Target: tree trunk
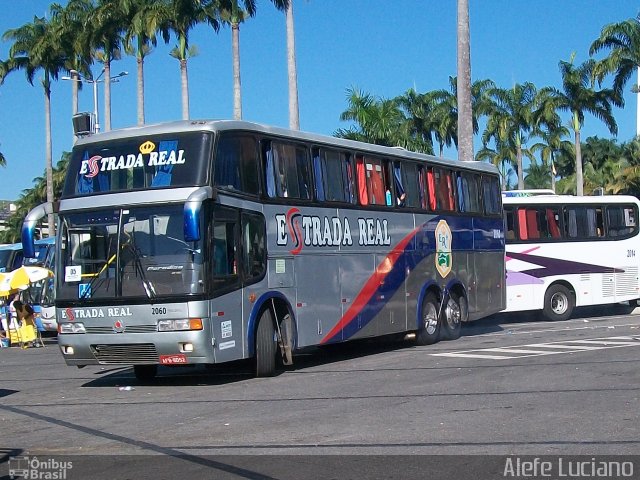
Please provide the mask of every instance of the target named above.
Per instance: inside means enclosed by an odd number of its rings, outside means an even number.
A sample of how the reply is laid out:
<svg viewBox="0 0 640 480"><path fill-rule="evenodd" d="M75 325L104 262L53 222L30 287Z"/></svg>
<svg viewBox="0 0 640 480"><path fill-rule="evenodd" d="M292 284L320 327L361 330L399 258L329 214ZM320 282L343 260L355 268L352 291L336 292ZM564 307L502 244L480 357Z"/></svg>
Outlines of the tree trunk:
<svg viewBox="0 0 640 480"><path fill-rule="evenodd" d="M637 106L636 113L636 137L640 137L640 91L639 89L636 95ZM640 66L638 66L637 69L638 83L636 84L640 85Z"/></svg>
<svg viewBox="0 0 640 480"><path fill-rule="evenodd" d="M181 82L182 100L182 120L188 120L190 115L189 110L189 101L188 82L187 63L187 59L181 59L180 62Z"/></svg>
<svg viewBox="0 0 640 480"><path fill-rule="evenodd" d="M107 59L104 64L104 103L105 108L104 109L104 131L106 132L111 130L111 86L110 77L111 79L110 70L110 61L111 60Z"/></svg>
<svg viewBox="0 0 640 480"><path fill-rule="evenodd" d="M52 143L51 120L51 107L49 82L47 78L43 83L45 96L45 118L46 140L46 194L47 202L53 204L54 200L53 187L52 156ZM48 231L48 237L52 237L55 236L55 216L53 213L49 213L47 217Z"/></svg>
<svg viewBox="0 0 640 480"><path fill-rule="evenodd" d="M576 196L583 196L583 173L581 152L580 135L580 130L576 128L575 133L575 143L576 165Z"/></svg>
<svg viewBox="0 0 640 480"><path fill-rule="evenodd" d="M457 19L457 92L458 114L458 159L464 161L474 161L473 142L473 127L471 97L471 75L470 52L470 37L469 14L468 0L458 0L457 5L458 14Z"/></svg>
<svg viewBox="0 0 640 480"><path fill-rule="evenodd" d="M293 11L293 0L290 0L286 9L287 52L288 78L289 102L289 125L291 129L300 130L298 98L297 75L295 44L294 26Z"/></svg>
<svg viewBox="0 0 640 480"><path fill-rule="evenodd" d="M233 68L233 87L234 109L233 119L241 121L242 117L241 80L240 67L239 29L239 23L232 23L232 46Z"/></svg>
<svg viewBox="0 0 640 480"><path fill-rule="evenodd" d="M517 172L518 186L518 190L523 190L524 188L523 164L522 157L522 150L521 145L518 145L516 151Z"/></svg>
<svg viewBox="0 0 640 480"><path fill-rule="evenodd" d="M72 94L72 115L78 114L78 102L79 82L79 78L78 73L74 71L75 72L71 72ZM74 131L72 126L73 138L73 145L77 139Z"/></svg>
<svg viewBox="0 0 640 480"><path fill-rule="evenodd" d="M144 56L137 56L137 125L141 126L145 124L144 94Z"/></svg>

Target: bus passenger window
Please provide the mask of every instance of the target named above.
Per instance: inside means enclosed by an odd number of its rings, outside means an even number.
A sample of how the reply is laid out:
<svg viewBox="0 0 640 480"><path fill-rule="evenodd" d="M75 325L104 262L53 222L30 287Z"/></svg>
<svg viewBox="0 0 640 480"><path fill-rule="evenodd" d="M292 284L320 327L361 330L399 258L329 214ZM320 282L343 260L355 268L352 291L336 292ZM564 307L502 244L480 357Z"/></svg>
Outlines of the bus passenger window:
<svg viewBox="0 0 640 480"><path fill-rule="evenodd" d="M368 205L369 203L367 187L367 177L363 157L356 157L356 169L357 177L358 195L359 203L362 205Z"/></svg>
<svg viewBox="0 0 640 480"><path fill-rule="evenodd" d="M410 163L402 163L394 168L399 168L402 181L400 187L404 187L403 191L405 195L403 206L412 207L420 207L424 195L424 191L419 194L419 187L420 183L418 174L417 173L417 165ZM400 191L396 185L396 192ZM404 199L400 198L400 203L402 203ZM401 193L399 197L403 197Z"/></svg>
<svg viewBox="0 0 640 480"><path fill-rule="evenodd" d="M479 186L480 176L465 172L458 172L457 175L458 199L460 210L461 212L478 213L481 211L480 206L480 193Z"/></svg>
<svg viewBox="0 0 640 480"><path fill-rule="evenodd" d="M637 223L636 218L637 214L632 206L607 206L607 221L608 227L607 231L608 235L613 237L629 235L630 234L637 231Z"/></svg>
<svg viewBox="0 0 640 480"><path fill-rule="evenodd" d="M499 214L501 211L501 202L500 183L498 179L494 177L489 177L482 175L482 197L484 205L484 210L485 214Z"/></svg>
<svg viewBox="0 0 640 480"><path fill-rule="evenodd" d="M447 211L454 211L456 208L454 193L454 189L451 170L439 168L434 168L433 171L436 191L435 192L437 205L437 209Z"/></svg>
<svg viewBox="0 0 640 480"><path fill-rule="evenodd" d="M273 197L307 199L311 199L311 177L309 161L307 149L301 146L272 142L269 148L265 151L266 163L266 178L267 192L268 196Z"/></svg>
<svg viewBox="0 0 640 480"><path fill-rule="evenodd" d="M367 181L367 193L371 203L375 205L383 205L387 204L385 182L383 169L379 160L365 159L365 170Z"/></svg>
<svg viewBox="0 0 640 480"><path fill-rule="evenodd" d="M316 185L317 199L321 200L352 203L353 198L353 191L351 165L349 155L344 153L330 150L321 149L317 149L314 153L314 171L316 175Z"/></svg>
<svg viewBox="0 0 640 480"><path fill-rule="evenodd" d="M222 136L219 142L215 158L214 173L214 184L219 188L240 191L251 194L257 194L259 190L258 177L255 173L259 170L258 165L258 152L256 142L252 137L238 136Z"/></svg>

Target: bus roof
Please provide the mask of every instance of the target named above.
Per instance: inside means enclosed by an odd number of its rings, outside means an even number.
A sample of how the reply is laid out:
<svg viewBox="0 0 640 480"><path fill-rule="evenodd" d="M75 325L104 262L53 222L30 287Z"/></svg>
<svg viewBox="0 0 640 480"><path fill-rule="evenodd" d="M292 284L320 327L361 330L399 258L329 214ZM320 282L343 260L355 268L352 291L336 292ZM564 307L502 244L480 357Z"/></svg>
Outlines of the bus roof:
<svg viewBox="0 0 640 480"><path fill-rule="evenodd" d="M625 195L603 195L585 196L563 195L547 195L521 196L503 196L503 205L518 204L518 205L529 204L600 204L623 203L635 203L640 205L640 201L635 196Z"/></svg>
<svg viewBox="0 0 640 480"><path fill-rule="evenodd" d="M489 163L473 161L463 162L410 151L403 148L381 146L352 140L271 126L251 122L231 120L184 120L113 130L106 132L82 137L77 140L74 148L79 148L85 145L129 138L170 133L182 133L198 131L209 131L215 133L231 130L248 131L271 135L323 145L339 146L345 149L365 151L383 156L409 158L419 161L425 161L450 166L453 162L458 167L497 173L496 167Z"/></svg>
<svg viewBox="0 0 640 480"><path fill-rule="evenodd" d="M22 244L20 243L16 243L12 244L6 244L0 245L0 250L17 250L22 249Z"/></svg>

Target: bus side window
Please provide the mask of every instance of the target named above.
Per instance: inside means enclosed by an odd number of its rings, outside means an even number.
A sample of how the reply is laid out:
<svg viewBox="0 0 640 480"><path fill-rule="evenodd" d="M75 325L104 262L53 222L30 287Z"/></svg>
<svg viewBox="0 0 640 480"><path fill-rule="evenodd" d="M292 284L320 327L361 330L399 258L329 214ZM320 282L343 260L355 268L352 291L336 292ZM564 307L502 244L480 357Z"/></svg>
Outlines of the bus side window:
<svg viewBox="0 0 640 480"><path fill-rule="evenodd" d="M353 197L353 189L350 156L345 153L331 150L321 149L315 149L314 154L314 172L316 176L316 195L318 200L334 201L352 203Z"/></svg>
<svg viewBox="0 0 640 480"><path fill-rule="evenodd" d="M259 171L258 164L258 152L256 142L252 137L246 136L222 136L219 142L215 158L214 175L214 184L218 187L224 189L240 191L251 194L258 194L259 190L259 185L257 171Z"/></svg>
<svg viewBox="0 0 640 480"><path fill-rule="evenodd" d="M457 178L457 188L459 208L461 212L477 213L481 212L479 184L480 179L479 175L466 172L459 172L456 174Z"/></svg>
<svg viewBox="0 0 640 480"><path fill-rule="evenodd" d="M356 159L356 170L357 178L358 198L360 205L368 205L369 203L367 184L367 176L363 157L358 156Z"/></svg>
<svg viewBox="0 0 640 480"><path fill-rule="evenodd" d="M213 257L213 285L216 290L225 287L229 287L236 286L239 281L236 256L237 248L236 228L237 224L237 211L222 207L215 207L212 237ZM220 292L214 292L215 295Z"/></svg>
<svg viewBox="0 0 640 480"><path fill-rule="evenodd" d="M513 210L509 209L505 209L505 231L506 229L505 238L507 240L516 240L515 231L515 221L514 214Z"/></svg>
<svg viewBox="0 0 640 480"><path fill-rule="evenodd" d="M421 207L421 200L424 194L419 194L418 190L419 182L415 164L411 163L397 163L394 167L394 175L399 175L401 180L398 186L396 184L396 193L398 204L399 206L416 207ZM404 199L402 195L404 192Z"/></svg>
<svg viewBox="0 0 640 480"><path fill-rule="evenodd" d="M242 217L243 268L244 279L245 283L258 279L263 276L266 269L265 228L264 218L260 215L243 212Z"/></svg>
<svg viewBox="0 0 640 480"><path fill-rule="evenodd" d="M386 192L390 191L387 175L380 160L367 158L364 160L366 178L367 194L371 204L378 205L391 205L391 200L386 198L387 197Z"/></svg>
<svg viewBox="0 0 640 480"><path fill-rule="evenodd" d="M494 177L489 177L482 175L482 197L484 205L484 210L485 214L498 214L501 212L501 208L500 204L501 200L500 185L498 179Z"/></svg>
<svg viewBox="0 0 640 480"><path fill-rule="evenodd" d="M611 205L606 208L607 216L607 235L612 237L625 236L637 232L638 227L636 217L637 213L633 207L625 205Z"/></svg>
<svg viewBox="0 0 640 480"><path fill-rule="evenodd" d="M308 152L305 147L296 145L272 142L265 151L266 177L267 195L271 197L311 199L311 172Z"/></svg>
<svg viewBox="0 0 640 480"><path fill-rule="evenodd" d="M435 186L436 204L438 210L449 211L455 211L456 207L455 198L455 194L451 170L440 168L434 168L433 170Z"/></svg>
<svg viewBox="0 0 640 480"><path fill-rule="evenodd" d="M518 231L518 235L521 240L525 241L529 239L528 234L527 227L526 208L517 208Z"/></svg>

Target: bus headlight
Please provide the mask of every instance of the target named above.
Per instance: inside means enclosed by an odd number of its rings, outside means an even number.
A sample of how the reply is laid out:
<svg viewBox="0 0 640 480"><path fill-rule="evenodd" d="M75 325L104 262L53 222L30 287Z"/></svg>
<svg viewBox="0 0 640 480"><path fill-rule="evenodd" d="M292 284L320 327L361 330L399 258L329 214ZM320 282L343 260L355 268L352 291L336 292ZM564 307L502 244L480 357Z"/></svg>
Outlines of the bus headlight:
<svg viewBox="0 0 640 480"><path fill-rule="evenodd" d="M158 321L158 332L169 331L177 331L198 330L202 330L202 319L178 319L176 320L162 320Z"/></svg>
<svg viewBox="0 0 640 480"><path fill-rule="evenodd" d="M59 323L59 333L64 334L75 334L86 333L86 330L84 324L80 322L71 322L67 323Z"/></svg>

